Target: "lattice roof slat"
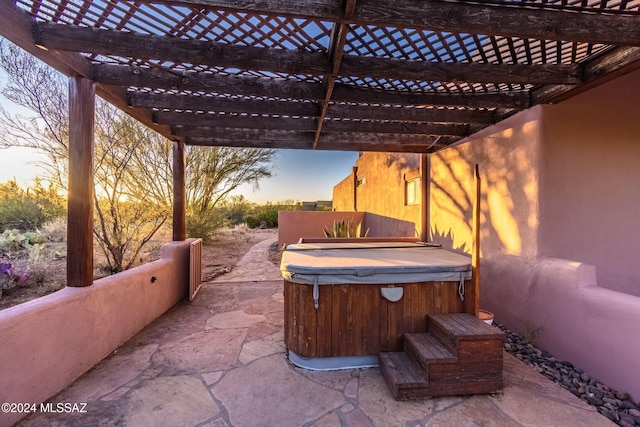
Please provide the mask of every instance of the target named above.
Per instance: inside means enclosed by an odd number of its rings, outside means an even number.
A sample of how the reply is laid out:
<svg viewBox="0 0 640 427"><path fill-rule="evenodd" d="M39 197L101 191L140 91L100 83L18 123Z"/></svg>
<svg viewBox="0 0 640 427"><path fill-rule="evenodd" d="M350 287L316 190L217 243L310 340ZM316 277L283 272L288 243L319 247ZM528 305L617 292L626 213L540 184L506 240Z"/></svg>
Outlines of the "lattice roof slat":
<svg viewBox="0 0 640 427"><path fill-rule="evenodd" d="M262 2L222 0L74 0L19 0L0 4L0 33L68 74L95 79L100 94L166 136L194 144L301 148L433 151L535 103L557 101L615 72L640 68L640 0L485 0L478 2L459 0L399 0L392 2L384 0L315 0ZM197 120L202 120L204 130L198 131ZM36 43L50 50L37 50ZM188 119L189 126L177 122ZM443 138L434 140L438 131Z"/></svg>

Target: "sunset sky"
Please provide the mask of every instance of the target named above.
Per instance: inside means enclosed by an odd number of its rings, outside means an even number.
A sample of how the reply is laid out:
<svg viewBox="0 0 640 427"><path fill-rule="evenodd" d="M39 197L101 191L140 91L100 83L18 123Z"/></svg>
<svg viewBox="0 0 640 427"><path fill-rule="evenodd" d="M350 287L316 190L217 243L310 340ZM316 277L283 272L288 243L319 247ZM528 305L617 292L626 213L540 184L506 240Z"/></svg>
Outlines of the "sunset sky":
<svg viewBox="0 0 640 427"><path fill-rule="evenodd" d="M233 194L242 194L246 199L260 204L292 199L298 201L331 200L333 186L349 175L358 156L357 152L310 151L303 150L279 150L274 167L274 177L261 181L258 191L249 186L243 186ZM26 185L42 171L33 163L41 159L38 153L28 149L18 148L0 150L1 165L0 170L0 183L15 178L20 185Z"/></svg>

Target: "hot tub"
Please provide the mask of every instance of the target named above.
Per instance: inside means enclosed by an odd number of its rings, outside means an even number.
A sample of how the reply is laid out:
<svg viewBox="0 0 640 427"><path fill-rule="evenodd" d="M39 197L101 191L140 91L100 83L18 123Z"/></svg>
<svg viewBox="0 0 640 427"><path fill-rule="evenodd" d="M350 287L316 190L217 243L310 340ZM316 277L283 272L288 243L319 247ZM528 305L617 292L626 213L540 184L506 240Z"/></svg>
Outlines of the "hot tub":
<svg viewBox="0 0 640 427"><path fill-rule="evenodd" d="M292 362L308 369L337 369L351 367L377 366L379 352L402 351L402 335L407 332L426 332L426 314L474 312L476 295L471 284L471 258L441 248L418 243L394 242L366 242L362 243L307 243L288 245L283 254L281 269L284 280L284 310L285 342Z"/></svg>

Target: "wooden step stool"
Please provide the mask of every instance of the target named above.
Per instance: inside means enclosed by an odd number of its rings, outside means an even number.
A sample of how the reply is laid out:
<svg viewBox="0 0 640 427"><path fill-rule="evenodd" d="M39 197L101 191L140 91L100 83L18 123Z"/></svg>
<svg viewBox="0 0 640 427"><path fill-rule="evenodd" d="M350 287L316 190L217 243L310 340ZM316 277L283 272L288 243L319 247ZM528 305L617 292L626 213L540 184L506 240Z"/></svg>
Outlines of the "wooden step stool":
<svg viewBox="0 0 640 427"><path fill-rule="evenodd" d="M419 399L438 396L493 393L502 389L503 348L504 332L466 313L458 314L440 314L427 316L427 333L404 333L404 352L380 353L380 367L384 378L392 393L397 400Z"/></svg>

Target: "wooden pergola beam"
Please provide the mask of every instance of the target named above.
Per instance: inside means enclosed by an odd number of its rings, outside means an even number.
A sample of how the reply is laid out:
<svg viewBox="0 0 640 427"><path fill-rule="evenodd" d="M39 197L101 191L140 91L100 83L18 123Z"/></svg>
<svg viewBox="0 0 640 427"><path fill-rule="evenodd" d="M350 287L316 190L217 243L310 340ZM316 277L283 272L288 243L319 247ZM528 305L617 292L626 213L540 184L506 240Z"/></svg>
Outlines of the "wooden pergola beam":
<svg viewBox="0 0 640 427"><path fill-rule="evenodd" d="M233 99L205 96L146 93L129 93L129 106L198 112L208 112L274 116L301 117L318 117L320 111L317 103L307 102L298 102L294 103L282 101ZM405 122L469 123L490 124L495 122L495 112L488 110L443 109L435 108L415 108L365 105L331 104L327 109L326 118L337 119L352 119ZM156 120L161 112L156 112Z"/></svg>
<svg viewBox="0 0 640 427"><path fill-rule="evenodd" d="M324 53L272 48L261 48L232 45L223 43L135 33L108 29L101 29L46 23L38 23L35 42L49 49L64 51L99 53L103 55L111 55L214 66L255 70L296 75L374 77L387 79L487 83L580 84L580 71L578 65L534 64L444 63L363 57L344 56L337 70Z"/></svg>
<svg viewBox="0 0 640 427"><path fill-rule="evenodd" d="M333 141L321 142L317 149L319 150L340 151L376 151L406 153L429 153L441 148L445 145L435 144L415 144L411 143L399 144L387 141L379 144L375 144L363 142L355 142ZM235 139L209 139L192 138L186 141L188 145L205 146L218 146L248 148L261 148L268 146L290 149L312 150L313 141L283 142L279 140L267 141L254 141Z"/></svg>
<svg viewBox="0 0 640 427"><path fill-rule="evenodd" d="M211 118L201 118L204 114L160 112L157 116L172 123L172 133L184 137L203 137L219 132L227 132L238 129L247 130L271 130L301 132L315 132L316 128L315 120L308 118L299 119L277 118L248 117L240 116L234 117L205 114ZM412 123L363 121L355 122L332 120L326 120L323 129L323 133L332 133L339 132L391 134L424 135L468 136L471 128L467 125L433 123Z"/></svg>
<svg viewBox="0 0 640 427"><path fill-rule="evenodd" d="M283 79L273 79L262 77L217 75L209 73L190 72L176 73L157 68L104 64L96 64L93 68L94 80L98 83L128 87L138 87L224 94L251 97L271 97L276 94L283 99L319 101L324 100L324 84ZM338 102L392 104L397 105L428 105L505 108L528 108L530 104L529 95L524 91L481 92L471 93L436 93L396 92L363 88L352 85L336 83L333 89L331 100Z"/></svg>
<svg viewBox="0 0 640 427"><path fill-rule="evenodd" d="M342 61L344 54L344 48L349 30L348 25L341 23L337 23L333 29L332 39L329 48L329 56L331 63L331 73L325 76L324 81L325 95L321 105L321 112L317 122L317 127L313 144L313 148L316 149L321 135L324 123L324 119L328 112L329 104L332 99L333 92L336 82L336 77L340 72L342 65ZM353 14L357 0L346 0L343 13L348 20Z"/></svg>
<svg viewBox="0 0 640 427"><path fill-rule="evenodd" d="M209 9L260 14L274 16L288 16L359 25L402 28L406 27L421 30L428 30L492 36L522 37L543 40L562 40L630 46L640 46L640 16L634 13L608 13L595 7L582 9L569 7L565 10L538 7L524 3L520 7L480 2L476 3L438 0L395 0L391 2L384 0L361 0L357 3L353 17L346 19L339 0L306 0L298 2L279 0L264 2L254 2L227 0L164 0L163 3L176 5L201 6ZM152 0L145 0L140 3L148 3Z"/></svg>
<svg viewBox="0 0 640 427"><path fill-rule="evenodd" d="M531 99L533 104L537 104L558 102L578 94L603 83L640 68L640 47L619 47L612 49L604 55L598 57L585 62L582 66L584 77L584 84L579 86L567 85L563 85L543 86L532 89L531 94Z"/></svg>
<svg viewBox="0 0 640 427"><path fill-rule="evenodd" d="M368 134L362 134L348 132L323 134L318 145L318 149L328 150L355 151L416 152L429 152L437 148L441 148L459 140L461 138L451 136ZM276 147L290 149L312 149L314 140L314 133L299 133L276 131L266 131L230 130L205 137L192 137L186 138L186 143L190 145L219 146L246 147Z"/></svg>
<svg viewBox="0 0 640 427"><path fill-rule="evenodd" d="M310 102L288 102L284 101L256 100L225 98L211 96L179 95L150 93L130 92L128 102L129 106L138 107L179 110L256 114L261 115L275 115L309 117L316 117L319 113L318 104Z"/></svg>

